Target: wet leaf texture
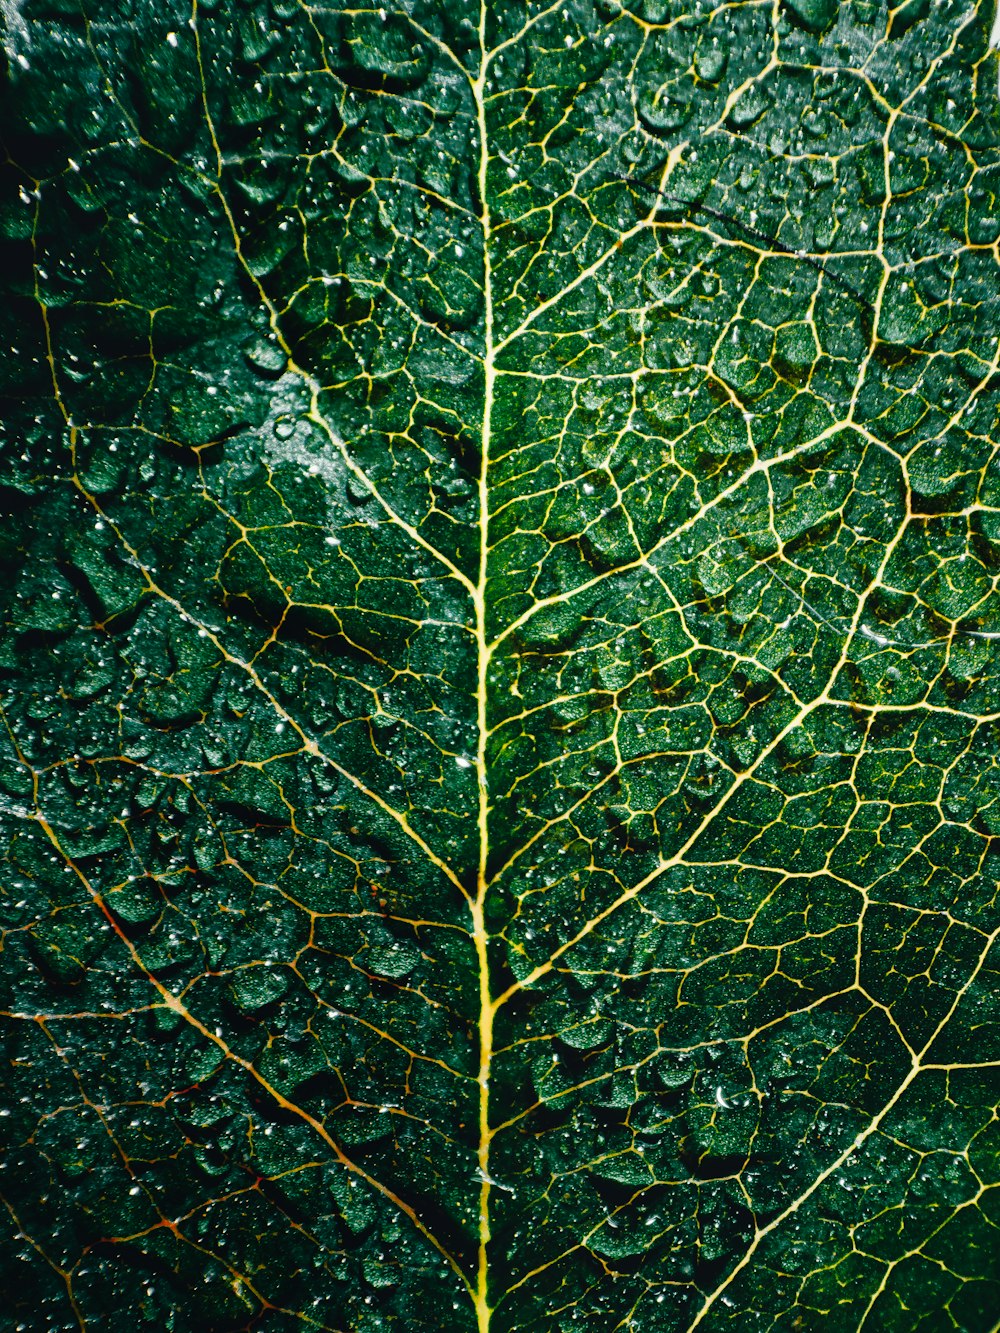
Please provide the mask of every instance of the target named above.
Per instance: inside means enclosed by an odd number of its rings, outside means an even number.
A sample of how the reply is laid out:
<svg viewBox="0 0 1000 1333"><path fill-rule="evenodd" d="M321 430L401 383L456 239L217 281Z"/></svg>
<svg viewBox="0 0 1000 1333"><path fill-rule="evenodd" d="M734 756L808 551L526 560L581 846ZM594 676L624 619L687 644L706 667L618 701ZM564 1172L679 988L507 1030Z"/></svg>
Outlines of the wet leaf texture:
<svg viewBox="0 0 1000 1333"><path fill-rule="evenodd" d="M355 1333L687 1333L991 1333L1000 1318L1000 943L1000 548L997 62L987 48L991 15L962 0L562 1L555 4L429 0L371 8L290 0L28 0L4 5L0 505L3 1169L4 1330L337 1330Z"/></svg>

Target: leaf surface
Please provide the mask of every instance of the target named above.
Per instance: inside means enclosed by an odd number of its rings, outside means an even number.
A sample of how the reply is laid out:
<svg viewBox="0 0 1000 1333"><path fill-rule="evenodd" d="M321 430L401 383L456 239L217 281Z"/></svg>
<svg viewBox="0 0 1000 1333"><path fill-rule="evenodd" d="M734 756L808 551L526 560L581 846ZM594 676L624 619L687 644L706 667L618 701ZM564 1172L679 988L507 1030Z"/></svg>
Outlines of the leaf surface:
<svg viewBox="0 0 1000 1333"><path fill-rule="evenodd" d="M3 827L3 1263L10 1329L291 1330L587 1333L788 1330L989 1333L998 1326L1000 804L998 618L997 68L986 13L963 1L794 0L708 5L656 0L322 7L304 0L4 4L3 361L0 817Z"/></svg>

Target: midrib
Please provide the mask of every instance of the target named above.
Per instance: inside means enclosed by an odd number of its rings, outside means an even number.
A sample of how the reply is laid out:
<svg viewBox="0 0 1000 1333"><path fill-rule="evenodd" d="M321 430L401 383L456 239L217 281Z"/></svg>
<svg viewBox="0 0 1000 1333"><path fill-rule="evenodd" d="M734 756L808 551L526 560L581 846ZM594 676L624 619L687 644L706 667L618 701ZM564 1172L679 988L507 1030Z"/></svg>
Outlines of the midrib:
<svg viewBox="0 0 1000 1333"><path fill-rule="evenodd" d="M492 286L490 252L491 223L487 194L488 148L485 103L485 83L489 63L486 44L486 2L481 0L479 25L480 61L478 76L472 81L479 140L478 184L480 197L483 250L484 330L484 391L478 513L480 544L478 577L474 597L477 656L477 705L478 867L476 892L471 909L479 975L479 1129L478 1164L480 1179L478 1264L474 1295L478 1333L488 1333L491 1311L488 1302L488 1263L490 1184L489 1084L493 1034L493 1012L488 963L488 935L484 919L489 843L489 797L486 766L488 669L490 654L486 625L486 594L489 513L488 474L495 372Z"/></svg>

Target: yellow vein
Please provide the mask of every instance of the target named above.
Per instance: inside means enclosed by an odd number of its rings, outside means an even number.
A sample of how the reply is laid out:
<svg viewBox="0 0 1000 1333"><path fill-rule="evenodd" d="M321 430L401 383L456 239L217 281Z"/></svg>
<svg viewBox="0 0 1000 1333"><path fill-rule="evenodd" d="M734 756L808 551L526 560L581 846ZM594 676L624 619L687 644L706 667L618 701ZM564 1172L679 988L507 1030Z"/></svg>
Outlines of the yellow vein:
<svg viewBox="0 0 1000 1333"><path fill-rule="evenodd" d="M471 83L478 131L478 186L480 202L484 273L484 392L480 465L478 486L479 552L478 581L473 595L477 652L477 753L476 757L478 837L479 845L476 893L471 908L479 977L479 1111L478 1160L479 1182L478 1256L474 1300L478 1333L488 1333L491 1313L488 1301L490 1222L489 1210L491 1181L489 1171L490 1132L489 1111L489 1085L492 1054L494 1008L491 996L488 957L489 938L485 922L489 844L489 796L487 770L488 723L487 694L491 648L487 641L486 604L489 544L488 537L489 509L488 475L494 391L495 357L490 246L491 220L487 193L489 160L485 103L488 58L486 44L486 0L481 0L479 22L480 64L477 76Z"/></svg>

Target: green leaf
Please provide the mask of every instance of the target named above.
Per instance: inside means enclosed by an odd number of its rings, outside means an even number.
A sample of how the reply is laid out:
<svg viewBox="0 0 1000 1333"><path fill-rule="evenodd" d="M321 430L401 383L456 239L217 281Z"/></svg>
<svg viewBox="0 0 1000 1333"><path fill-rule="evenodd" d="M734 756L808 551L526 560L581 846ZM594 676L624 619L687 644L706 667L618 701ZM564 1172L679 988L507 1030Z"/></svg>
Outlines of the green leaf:
<svg viewBox="0 0 1000 1333"><path fill-rule="evenodd" d="M151 1330L525 1333L870 1331L992 1333L1000 1316L1000 999L1000 674L997 263L1000 121L990 13L963 0L785 0L776 5L642 0L309 6L296 0L26 1L3 5L0 429L0 818L3 853L1 1170L4 1326L44 1333L119 1325Z"/></svg>

